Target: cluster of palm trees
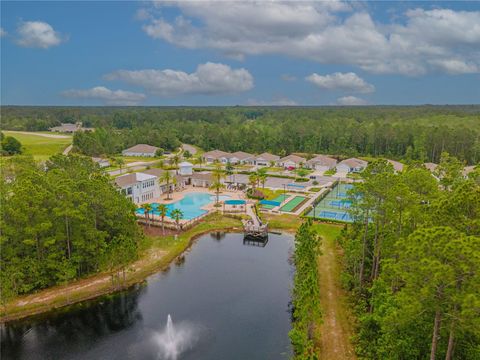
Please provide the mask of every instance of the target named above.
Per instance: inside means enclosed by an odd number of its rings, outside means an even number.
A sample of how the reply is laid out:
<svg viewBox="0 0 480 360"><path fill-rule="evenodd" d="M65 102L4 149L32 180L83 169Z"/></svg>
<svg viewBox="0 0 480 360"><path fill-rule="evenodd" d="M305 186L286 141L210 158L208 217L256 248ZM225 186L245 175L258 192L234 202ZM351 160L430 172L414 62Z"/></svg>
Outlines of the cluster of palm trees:
<svg viewBox="0 0 480 360"><path fill-rule="evenodd" d="M255 172L250 174L248 179L250 184L252 188L252 193L256 191L254 190L260 186L261 183L263 188L265 187L265 183L267 179L268 175L267 174L267 170L264 168L260 168Z"/></svg>
<svg viewBox="0 0 480 360"><path fill-rule="evenodd" d="M162 227L162 232L165 233L165 218L168 212L168 206L165 204L159 204L156 210L161 219ZM153 214L153 208L151 204L147 203L141 205L141 207L144 211L145 218L148 226L151 224L150 214L154 215ZM170 214L170 216L175 222L178 229L180 225L180 221L184 216L183 212L179 209L173 209Z"/></svg>
<svg viewBox="0 0 480 360"><path fill-rule="evenodd" d="M219 196L220 192L225 186L222 181L222 180L226 178L226 173L223 169L221 165L222 164L216 163L215 166L214 170L212 171L213 181L210 187L210 189L214 190L216 194L216 204L218 207L219 201Z"/></svg>

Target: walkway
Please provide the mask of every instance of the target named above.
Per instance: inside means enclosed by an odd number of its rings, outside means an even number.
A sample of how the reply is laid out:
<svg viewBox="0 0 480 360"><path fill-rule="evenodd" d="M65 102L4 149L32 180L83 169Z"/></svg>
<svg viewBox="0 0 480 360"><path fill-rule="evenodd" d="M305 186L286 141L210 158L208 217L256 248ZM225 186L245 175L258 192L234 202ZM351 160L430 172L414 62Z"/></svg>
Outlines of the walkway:
<svg viewBox="0 0 480 360"><path fill-rule="evenodd" d="M252 220L254 227L258 227L260 226L260 222L255 212L253 204L247 204L246 211L247 214Z"/></svg>

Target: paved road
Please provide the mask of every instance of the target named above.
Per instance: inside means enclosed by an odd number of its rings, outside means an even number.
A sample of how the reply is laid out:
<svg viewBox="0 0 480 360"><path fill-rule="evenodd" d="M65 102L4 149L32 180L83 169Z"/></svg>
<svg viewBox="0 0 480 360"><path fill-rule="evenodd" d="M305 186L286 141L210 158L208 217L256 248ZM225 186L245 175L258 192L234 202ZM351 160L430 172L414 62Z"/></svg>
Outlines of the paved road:
<svg viewBox="0 0 480 360"><path fill-rule="evenodd" d="M188 151L193 155L197 153L197 149L193 146L188 144L182 144L182 147L184 151Z"/></svg>

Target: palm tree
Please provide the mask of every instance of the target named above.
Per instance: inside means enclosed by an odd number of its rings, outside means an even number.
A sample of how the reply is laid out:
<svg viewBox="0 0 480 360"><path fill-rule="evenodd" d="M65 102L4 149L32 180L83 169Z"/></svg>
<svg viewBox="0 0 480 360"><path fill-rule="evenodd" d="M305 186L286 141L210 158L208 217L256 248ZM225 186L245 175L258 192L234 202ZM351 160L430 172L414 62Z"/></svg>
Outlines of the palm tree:
<svg viewBox="0 0 480 360"><path fill-rule="evenodd" d="M162 230L163 234L165 233L164 226L164 222L166 214L167 216L168 208L166 204L159 204L157 208L158 213L159 211L159 215L161 218L162 226Z"/></svg>
<svg viewBox="0 0 480 360"><path fill-rule="evenodd" d="M230 182L232 182L231 179L232 181L232 176L234 172L234 170L233 172L234 168L233 165L229 162L228 161L225 167L225 175L230 176Z"/></svg>
<svg viewBox="0 0 480 360"><path fill-rule="evenodd" d="M176 174L178 174L178 164L179 164L181 159L180 156L181 155L176 154L171 158L171 162L174 166L176 171Z"/></svg>
<svg viewBox="0 0 480 360"><path fill-rule="evenodd" d="M258 175L255 173L251 173L248 178L249 182L249 183L252 187L252 195L255 191L255 189L258 182Z"/></svg>
<svg viewBox="0 0 480 360"><path fill-rule="evenodd" d="M179 222L183 217L184 216L183 212L179 209L175 209L171 212L170 216L174 219L178 229L179 226Z"/></svg>
<svg viewBox="0 0 480 360"><path fill-rule="evenodd" d="M143 204L142 203L141 207L144 211L145 216L148 226L150 226L149 217L150 212L152 211L152 207L151 204L147 203Z"/></svg>
<svg viewBox="0 0 480 360"><path fill-rule="evenodd" d="M224 188L224 184L222 183L222 179L225 179L225 173L222 168L220 164L215 164L215 168L212 172L213 179L213 183L209 188L215 190L216 194L216 204L218 204L219 200L219 194L221 189Z"/></svg>
<svg viewBox="0 0 480 360"><path fill-rule="evenodd" d="M204 160L203 156L199 156L196 160L195 162L201 167L204 162Z"/></svg>
<svg viewBox="0 0 480 360"><path fill-rule="evenodd" d="M257 172L258 181L262 183L262 187L265 188L265 183L267 179L267 170L264 168L260 168L262 169L258 169Z"/></svg>
<svg viewBox="0 0 480 360"><path fill-rule="evenodd" d="M124 159L121 157L117 157L113 160L120 169L120 174L122 173L123 167L125 163Z"/></svg>
<svg viewBox="0 0 480 360"><path fill-rule="evenodd" d="M174 178L168 170L166 170L162 175L160 179L161 182L165 182L167 186L167 200L170 199L170 184L173 180Z"/></svg>

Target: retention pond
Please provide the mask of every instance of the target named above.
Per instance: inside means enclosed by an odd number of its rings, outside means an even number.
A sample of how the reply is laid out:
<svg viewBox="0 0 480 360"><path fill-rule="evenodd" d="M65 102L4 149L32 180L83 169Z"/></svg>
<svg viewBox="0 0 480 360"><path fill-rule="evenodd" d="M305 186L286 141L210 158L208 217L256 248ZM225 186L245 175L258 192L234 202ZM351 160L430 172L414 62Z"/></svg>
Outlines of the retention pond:
<svg viewBox="0 0 480 360"><path fill-rule="evenodd" d="M210 359L287 359L292 355L288 336L291 318L289 306L293 268L288 261L293 249L293 236L270 234L266 247L254 246L244 241L243 234L231 233L213 233L202 236L184 257L171 266L169 270L150 277L145 284L121 293L76 305L67 309L1 325L1 359Z"/></svg>

